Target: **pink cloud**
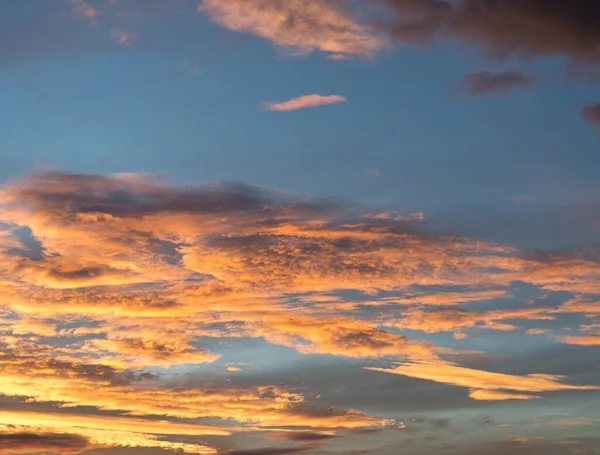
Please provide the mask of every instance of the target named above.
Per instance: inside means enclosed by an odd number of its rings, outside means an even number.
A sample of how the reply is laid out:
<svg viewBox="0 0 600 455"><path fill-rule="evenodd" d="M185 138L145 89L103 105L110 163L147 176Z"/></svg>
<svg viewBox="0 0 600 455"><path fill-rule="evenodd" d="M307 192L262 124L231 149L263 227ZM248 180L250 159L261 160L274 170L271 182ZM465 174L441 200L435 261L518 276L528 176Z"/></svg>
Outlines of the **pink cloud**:
<svg viewBox="0 0 600 455"><path fill-rule="evenodd" d="M377 35L371 30L359 23L350 11L333 5L333 2L325 2L317 0L203 0L197 11L205 13L214 22L225 28L258 36L272 41L275 45L292 49L302 55L318 50L338 54L369 56L386 46L387 40Z"/></svg>
<svg viewBox="0 0 600 455"><path fill-rule="evenodd" d="M137 38L137 35L134 33L119 29L114 29L109 33L112 40L122 45L127 47L132 46Z"/></svg>
<svg viewBox="0 0 600 455"><path fill-rule="evenodd" d="M95 22L98 17L102 14L100 10L89 5L83 0L70 0L70 3L73 5L71 10L74 15L85 18L89 19L91 22Z"/></svg>
<svg viewBox="0 0 600 455"><path fill-rule="evenodd" d="M347 101L344 97L336 95L323 96L318 94L313 94L309 95L306 95L291 99L284 102L268 102L264 103L264 107L271 111L286 112L306 108L339 103Z"/></svg>

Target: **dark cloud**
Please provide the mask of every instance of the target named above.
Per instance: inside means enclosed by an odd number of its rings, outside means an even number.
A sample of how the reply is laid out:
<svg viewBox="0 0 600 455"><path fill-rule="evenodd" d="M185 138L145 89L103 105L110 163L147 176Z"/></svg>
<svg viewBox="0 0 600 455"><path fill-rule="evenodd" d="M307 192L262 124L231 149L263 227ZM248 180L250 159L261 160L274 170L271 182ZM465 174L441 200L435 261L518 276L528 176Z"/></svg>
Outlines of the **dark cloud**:
<svg viewBox="0 0 600 455"><path fill-rule="evenodd" d="M581 113L583 117L587 122L600 128L600 103L595 103L586 106L582 109Z"/></svg>
<svg viewBox="0 0 600 455"><path fill-rule="evenodd" d="M235 450L227 452L226 451L226 455L283 455L292 454L300 452L306 451L310 448L304 447L280 448L269 447L271 448L266 448L243 450Z"/></svg>
<svg viewBox="0 0 600 455"><path fill-rule="evenodd" d="M298 199L279 191L241 183L225 181L191 187L163 185L154 180L153 176L120 174L109 175L70 174L59 172L42 172L12 181L7 200L17 202L33 210L67 219L79 214L100 213L118 217L139 217L161 214L185 214L208 215L240 213L252 213L272 217L263 221L266 227L274 227L290 216L294 218L324 216L334 211L340 213L353 207L343 202L326 199Z"/></svg>
<svg viewBox="0 0 600 455"><path fill-rule="evenodd" d="M328 434L312 432L285 432L278 435L278 439L281 439L291 441L307 443L317 443L325 441L337 437L332 434Z"/></svg>
<svg viewBox="0 0 600 455"><path fill-rule="evenodd" d="M556 455L575 454L590 455L594 453L599 441L595 438L574 438L554 440L543 438L521 438L515 437L505 441L488 442L485 446L473 446L468 448L462 447L459 451L451 452L452 454L473 455L484 453L493 455L510 453L517 455Z"/></svg>
<svg viewBox="0 0 600 455"><path fill-rule="evenodd" d="M442 418L438 419L431 419L430 421L430 425L435 429L439 430L448 428L450 424L450 420L446 418Z"/></svg>
<svg viewBox="0 0 600 455"><path fill-rule="evenodd" d="M51 452L65 454L74 454L83 451L88 445L88 441L83 437L78 435L60 434L11 433L13 434L0 433L0 453L7 454L20 454L46 452Z"/></svg>
<svg viewBox="0 0 600 455"><path fill-rule="evenodd" d="M176 188L149 184L148 180L141 178L132 178L126 175L116 176L100 176L77 174L66 174L58 172L50 172L29 176L21 185L17 182L14 195L33 208L45 207L47 211L58 211L76 214L96 212L109 214L115 216L141 216L165 212L219 213L235 211L246 211L257 210L268 204L269 200L259 189L239 183L224 182L203 188ZM32 191L31 183L38 187Z"/></svg>
<svg viewBox="0 0 600 455"><path fill-rule="evenodd" d="M487 54L496 57L505 57L511 55L526 57L542 55L563 54L578 60L591 61L600 60L600 3L593 0L395 0L383 0L397 13L395 21L384 25L395 37L404 42L421 43L431 42L436 37L443 36L458 39L464 42L481 46Z"/></svg>
<svg viewBox="0 0 600 455"><path fill-rule="evenodd" d="M463 78L463 91L471 95L481 95L492 94L503 95L516 88L523 88L531 86L538 80L538 76L529 76L519 72L512 71L493 73L486 71L482 71L474 73L468 74Z"/></svg>

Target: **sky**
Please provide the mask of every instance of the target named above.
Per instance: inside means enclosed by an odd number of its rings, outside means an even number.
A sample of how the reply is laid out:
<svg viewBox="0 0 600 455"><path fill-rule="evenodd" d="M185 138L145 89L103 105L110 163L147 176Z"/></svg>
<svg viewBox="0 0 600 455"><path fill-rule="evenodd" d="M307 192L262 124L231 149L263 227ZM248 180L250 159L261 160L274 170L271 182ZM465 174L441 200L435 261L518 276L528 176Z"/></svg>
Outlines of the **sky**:
<svg viewBox="0 0 600 455"><path fill-rule="evenodd" d="M0 2L0 297L0 455L471 455L599 455L600 451L600 33L600 3L589 0L17 0Z"/></svg>

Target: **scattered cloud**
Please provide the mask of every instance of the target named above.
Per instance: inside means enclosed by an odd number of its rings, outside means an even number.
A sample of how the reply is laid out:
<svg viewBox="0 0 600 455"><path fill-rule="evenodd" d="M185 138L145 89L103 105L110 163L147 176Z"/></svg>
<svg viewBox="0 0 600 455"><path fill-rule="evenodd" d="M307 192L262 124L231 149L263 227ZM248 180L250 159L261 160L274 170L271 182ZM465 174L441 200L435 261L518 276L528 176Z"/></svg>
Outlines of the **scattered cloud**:
<svg viewBox="0 0 600 455"><path fill-rule="evenodd" d="M69 0L72 5L71 11L73 15L80 17L85 18L90 20L90 22L95 23L98 18L102 15L102 12L89 4L84 0Z"/></svg>
<svg viewBox="0 0 600 455"><path fill-rule="evenodd" d="M192 63L188 62L184 62L182 65L184 69L187 74L196 75L200 74L202 71L201 67Z"/></svg>
<svg viewBox="0 0 600 455"><path fill-rule="evenodd" d="M267 102L263 104L265 108L272 111L285 112L307 108L340 103L348 101L344 97L336 95L323 96L318 94L312 94L310 95L305 95L282 102Z"/></svg>
<svg viewBox="0 0 600 455"><path fill-rule="evenodd" d="M522 73L513 71L493 73L486 71L482 71L466 75L463 81L463 91L471 95L484 95L489 94L504 95L516 88L523 88L531 86L538 80L538 76L528 76Z"/></svg>
<svg viewBox="0 0 600 455"><path fill-rule="evenodd" d="M132 46L137 39L137 34L135 33L120 29L111 29L110 36L112 40L121 45L128 47Z"/></svg>

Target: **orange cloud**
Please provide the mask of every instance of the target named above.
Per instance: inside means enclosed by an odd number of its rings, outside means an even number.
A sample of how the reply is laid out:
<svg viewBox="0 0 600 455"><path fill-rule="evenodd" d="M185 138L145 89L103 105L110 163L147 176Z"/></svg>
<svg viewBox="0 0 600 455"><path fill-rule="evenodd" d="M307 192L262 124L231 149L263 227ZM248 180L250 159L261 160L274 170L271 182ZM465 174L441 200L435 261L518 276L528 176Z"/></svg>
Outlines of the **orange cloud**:
<svg viewBox="0 0 600 455"><path fill-rule="evenodd" d="M336 95L332 95L324 96L316 94L302 96L283 102L268 102L264 103L265 108L272 111L285 112L297 110L305 108L327 105L339 103L347 101L346 98Z"/></svg>
<svg viewBox="0 0 600 455"><path fill-rule="evenodd" d="M173 187L146 175L75 175L56 172L37 174L13 180L0 189L0 291L3 297L0 309L0 394L35 402L87 407L152 420L159 418L222 421L228 431L299 431L330 432L393 425L391 420L352 409L322 408L312 393L266 383L250 386L233 385L247 375L227 375L225 369L234 370L226 343L239 338L252 338L293 349L304 355L322 355L409 363L385 371L468 388L474 400L532 399L547 391L594 388L564 384L555 376L513 376L464 368L439 360L442 355L456 352L429 342L426 335L448 330L460 337L463 329L520 330L514 320L549 320L574 311L594 316L593 298L582 295L578 304L566 303L558 309L527 306L474 311L462 307L486 301L486 308L509 297L516 281L547 290L591 289L600 277L597 263L564 252L541 254L466 237L419 232L420 216L368 213L351 204L302 198L279 191L236 184L207 184L194 187ZM122 426L122 433L101 427L90 432L24 423L19 432L78 434L97 444L118 446L129 440L141 447L177 447L183 450L197 450L160 439L152 429L137 432ZM230 381L225 386L203 376L188 385L173 367L210 363ZM423 332L419 340L405 336L409 329ZM225 431L223 427L206 427L201 431Z"/></svg>
<svg viewBox="0 0 600 455"><path fill-rule="evenodd" d="M17 454L47 451L59 451L66 454L77 453L89 446L104 447L125 447L160 448L194 454L216 454L216 449L207 445L175 442L159 438L155 435L184 435L193 436L211 434L229 434L225 431L214 430L207 432L206 426L163 421L153 421L121 417L101 416L93 416L76 414L30 412L20 411L0 411L0 442L18 442L22 445L14 450L8 445L9 452ZM35 435L27 437L23 435Z"/></svg>
<svg viewBox="0 0 600 455"><path fill-rule="evenodd" d="M577 297L567 301L560 306L557 311L559 313L583 313L589 316L600 316L600 301L593 299L587 298Z"/></svg>
<svg viewBox="0 0 600 455"><path fill-rule="evenodd" d="M600 345L600 334L589 334L591 335L568 336L558 337L562 342L568 344L588 346L596 346Z"/></svg>
<svg viewBox="0 0 600 455"><path fill-rule="evenodd" d="M214 22L231 30L247 33L267 39L279 46L292 49L301 54L306 54L317 50L337 54L368 56L386 46L387 41L359 23L350 11L341 8L333 2L326 2L318 0L203 0L197 10L204 13Z"/></svg>
<svg viewBox="0 0 600 455"><path fill-rule="evenodd" d="M559 382L560 376L541 374L532 374L525 376L521 376L490 372L462 367L451 363L439 360L419 361L406 363L391 369L377 368L366 368L370 370L402 375L472 389L469 396L474 399L494 400L509 399L529 399L537 397L529 393L569 390L600 390L600 386L570 385ZM528 395L511 393L511 391L522 392L528 392Z"/></svg>
<svg viewBox="0 0 600 455"><path fill-rule="evenodd" d="M181 427L173 426L176 435L183 427L198 434L224 434L250 426L258 428L301 427L312 427L325 429L352 428L387 425L394 422L351 410L337 410L324 413L317 407L305 402L303 395L271 386L247 387L235 387L231 385L199 384L189 387L169 388L156 376L141 373L137 375L127 371L120 372L111 367L66 361L13 355L0 357L0 394L16 397L27 397L31 401L60 403L64 406L90 406L109 411L119 411L136 416L162 416L190 419L208 418L237 423L237 426L228 428L196 424ZM117 419L114 424L124 431L135 431L135 426L156 425L155 421L148 422L144 420L124 421ZM110 418L104 425L110 425ZM167 434L164 430L156 433Z"/></svg>
<svg viewBox="0 0 600 455"><path fill-rule="evenodd" d="M525 308L510 310L499 310L483 312L465 310L457 308L439 308L430 310L415 309L411 308L404 311L401 318L397 320L386 322L383 325L400 329L418 330L430 333L457 331L472 328L509 331L519 329L518 326L502 322L508 320L553 320L554 317L547 308Z"/></svg>
<svg viewBox="0 0 600 455"><path fill-rule="evenodd" d="M541 397L535 395L525 394L512 393L503 391L491 390L469 390L469 397L475 400L484 401L493 401L516 400L526 400L537 399Z"/></svg>

